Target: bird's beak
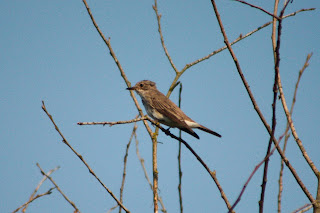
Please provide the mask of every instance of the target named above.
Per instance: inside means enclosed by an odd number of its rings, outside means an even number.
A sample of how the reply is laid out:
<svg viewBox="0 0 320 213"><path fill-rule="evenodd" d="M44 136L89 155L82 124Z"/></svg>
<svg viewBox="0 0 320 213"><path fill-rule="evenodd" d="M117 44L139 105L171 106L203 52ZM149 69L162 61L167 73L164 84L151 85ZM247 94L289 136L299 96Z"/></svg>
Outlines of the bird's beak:
<svg viewBox="0 0 320 213"><path fill-rule="evenodd" d="M129 87L125 89L129 90L135 90L137 88L133 87Z"/></svg>

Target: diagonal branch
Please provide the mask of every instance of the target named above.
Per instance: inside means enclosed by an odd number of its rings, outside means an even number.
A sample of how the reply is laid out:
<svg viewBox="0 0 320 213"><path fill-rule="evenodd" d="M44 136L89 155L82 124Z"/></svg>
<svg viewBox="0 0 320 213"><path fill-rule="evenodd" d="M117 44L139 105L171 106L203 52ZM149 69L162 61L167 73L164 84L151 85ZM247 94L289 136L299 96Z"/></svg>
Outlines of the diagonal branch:
<svg viewBox="0 0 320 213"><path fill-rule="evenodd" d="M174 135L168 130L159 125L159 124L148 117L147 118L148 120L160 129L167 135L176 140L183 143L186 147L197 159L201 164L207 171L216 184L217 187L220 192L221 196L225 202L229 210L231 207L231 206L216 176L216 172L215 171L211 171L204 161L201 158L192 148L186 141L181 138Z"/></svg>
<svg viewBox="0 0 320 213"><path fill-rule="evenodd" d="M309 53L304 64L302 68L299 72L298 78L296 83L294 93L292 102L290 110L290 115L292 116L293 111L296 100L297 92L301 77L307 67L308 67L309 63L308 63L312 55L312 52L310 55ZM278 201L278 213L282 212L281 211L281 199L283 187L282 182L283 184L283 171L284 167L283 160L281 160L281 165L280 169L279 180ZM284 133L285 137L283 148L283 152L287 151L286 150L286 148L289 137L288 130L289 132L289 123L287 122L286 128Z"/></svg>
<svg viewBox="0 0 320 213"><path fill-rule="evenodd" d="M256 6L254 5L241 0L234 0L236 1L250 6L254 8L258 9L271 16L278 20L280 20L280 18L274 14L273 14L258 6Z"/></svg>
<svg viewBox="0 0 320 213"><path fill-rule="evenodd" d="M110 39L111 38L107 39L106 38L98 26L95 20L87 3L86 0L83 0L83 2L91 19L94 26L102 39L107 46L110 52L110 54L114 60L116 64L117 65L121 75L125 82L127 86L128 87L132 86L131 85L124 71L111 46ZM143 116L143 113L141 108L133 92L134 91L130 91L130 94L138 110L140 115ZM151 128L149 127L147 122L144 122L144 124L151 138L153 135Z"/></svg>
<svg viewBox="0 0 320 213"><path fill-rule="evenodd" d="M254 175L258 170L263 163L268 159L269 159L270 156L273 155L274 152L276 148L275 146L269 153L261 162L257 164L247 180L244 185L238 197L232 206L232 208L228 210L230 211L227 213L230 213L236 206L240 201L241 198L246 188ZM278 142L279 144L281 140L283 136L279 138Z"/></svg>
<svg viewBox="0 0 320 213"><path fill-rule="evenodd" d="M59 166L55 168L50 170L47 174L46 172L46 176L43 177L43 178L39 183L34 191L31 195L29 199L30 202L32 200L39 189L40 187L47 178L47 176L49 176L55 171L59 169L60 168ZM26 204L22 210L23 213L25 212L27 207L28 207L28 204Z"/></svg>
<svg viewBox="0 0 320 213"><path fill-rule="evenodd" d="M320 175L319 171L307 153L302 143L302 142L298 136L298 134L295 128L293 123L292 118L289 111L287 106L286 101L283 90L283 88L280 77L279 75L278 84L280 95L280 96L283 108L285 113L293 136L303 156L310 167L316 176L317 177L319 177Z"/></svg>
<svg viewBox="0 0 320 213"><path fill-rule="evenodd" d="M75 149L70 145L64 136L61 132L56 124L53 119L52 115L49 114L45 106L44 101L42 101L42 108L49 118L54 126L56 130L59 134L63 140L61 141L69 147L72 151L85 165L88 169L89 171L107 191L116 202L127 212L129 212L129 211L116 197L111 190L106 187L104 183L100 180L88 164L81 155L77 153Z"/></svg>
<svg viewBox="0 0 320 213"><path fill-rule="evenodd" d="M40 194L37 195L28 201L24 204L22 205L12 212L12 213L16 213L17 212L22 208L28 205L35 200L43 196L51 194L53 189L56 189L54 188L50 188L47 192Z"/></svg>
<svg viewBox="0 0 320 213"><path fill-rule="evenodd" d="M212 52L206 56L203 57L185 65L185 67L179 72L183 73L184 72L191 67L203 61L208 59L214 55L215 55L220 52L221 52L227 48L226 44L225 46L219 49ZM231 46L244 39L248 37L262 29L268 26L272 23L274 23L271 21L264 24L248 33L244 35L241 34L239 37L229 44L231 45ZM283 19L294 16L299 13L302 12L315 10L315 8L309 8L307 9L302 9L294 12L282 17L282 19Z"/></svg>
<svg viewBox="0 0 320 213"><path fill-rule="evenodd" d="M37 166L40 170L42 175L46 176L52 183L55 187L65 199L66 200L67 200L69 204L70 202L70 205L76 210L74 211L78 213L79 212L80 212L76 205L67 197L55 182L52 178L45 173L40 166L39 163L36 163Z"/></svg>
<svg viewBox="0 0 320 213"><path fill-rule="evenodd" d="M272 133L271 135L271 129L264 117L257 104L254 97L249 85L244 76L237 58L234 53L229 42L222 23L219 12L218 12L215 0L211 0L212 5L218 21L221 30L222 36L223 34L225 44L226 44L231 55L233 59L238 72L243 83L246 89L252 103L260 119L264 125L268 132L271 137ZM288 160L282 151L275 137L273 137L273 143L274 143L276 147L278 152L288 168L305 194L312 203L315 201L313 197L301 180L297 173Z"/></svg>
<svg viewBox="0 0 320 213"><path fill-rule="evenodd" d="M176 67L170 55L169 54L169 53L165 45L163 36L162 32L160 18L161 20L161 14L158 13L157 2L157 0L155 0L155 4L153 6L154 11L155 11L158 23L158 31L160 35L160 38L162 46L169 61L175 72L178 73L179 71Z"/></svg>

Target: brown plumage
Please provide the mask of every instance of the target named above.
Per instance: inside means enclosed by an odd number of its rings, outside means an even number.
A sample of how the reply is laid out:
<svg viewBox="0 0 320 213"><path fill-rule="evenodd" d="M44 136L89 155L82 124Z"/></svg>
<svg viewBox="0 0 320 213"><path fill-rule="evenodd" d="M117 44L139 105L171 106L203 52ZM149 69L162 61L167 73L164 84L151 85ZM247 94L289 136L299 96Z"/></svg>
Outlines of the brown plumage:
<svg viewBox="0 0 320 213"><path fill-rule="evenodd" d="M139 82L134 86L126 89L131 90L135 90L141 98L144 105L149 116L157 121L170 127L176 127L182 130L199 139L199 136L191 128L197 128L201 130L214 135L221 138L221 135L201 125L194 121L185 114L179 107L163 94L157 90L156 85L153 81L144 80Z"/></svg>

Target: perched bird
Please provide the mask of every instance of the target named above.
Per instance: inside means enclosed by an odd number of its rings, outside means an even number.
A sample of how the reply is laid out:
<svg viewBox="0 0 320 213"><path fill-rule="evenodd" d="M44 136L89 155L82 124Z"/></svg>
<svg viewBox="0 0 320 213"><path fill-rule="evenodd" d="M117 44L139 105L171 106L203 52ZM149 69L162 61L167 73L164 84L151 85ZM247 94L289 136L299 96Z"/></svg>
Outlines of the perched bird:
<svg viewBox="0 0 320 213"><path fill-rule="evenodd" d="M176 127L183 131L188 133L193 136L199 139L199 136L191 128L196 128L221 138L221 135L209 129L194 121L190 118L174 103L168 98L164 94L157 90L156 85L154 82L148 80L144 80L139 82L135 86L127 88L127 90L132 90L136 91L141 98L148 115L152 118L158 122L171 127Z"/></svg>

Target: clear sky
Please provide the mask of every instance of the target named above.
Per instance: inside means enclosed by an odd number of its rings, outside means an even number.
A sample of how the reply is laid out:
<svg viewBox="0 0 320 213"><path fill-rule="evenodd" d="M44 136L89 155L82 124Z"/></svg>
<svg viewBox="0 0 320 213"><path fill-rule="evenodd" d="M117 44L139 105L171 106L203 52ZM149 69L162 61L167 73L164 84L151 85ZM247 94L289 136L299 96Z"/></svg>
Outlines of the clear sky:
<svg viewBox="0 0 320 213"><path fill-rule="evenodd" d="M107 121L130 120L137 116L137 111L109 51L93 26L82 1L2 1L0 9L0 142L0 212L10 212L26 202L42 177L36 165L37 161L46 172L57 166L62 167L51 176L70 199L77 205L81 212L105 212L115 205L114 201L92 176L81 162L61 140L48 118L41 109L42 100L69 142L84 158L102 181L119 197L125 150L134 124L107 126L77 126L78 121ZM254 110L229 53L224 51L186 71L180 80L183 84L182 109L194 120L221 134L221 139L197 130L200 140L185 134L182 135L208 165L215 172L229 200L233 203L256 164L264 158L269 136ZM280 73L287 101L290 106L299 70L303 65L308 53L313 52L310 64L301 79L293 115L293 119L299 136L313 162L320 170L320 138L318 132L320 128L320 68L320 55L319 1L296 1L289 5L285 14L304 8L318 8L314 11L300 13L283 21ZM97 22L105 36L111 38L111 44L131 84L144 79L155 81L160 91L166 93L174 77L174 72L165 55L160 42L152 1L90 1L88 3ZM224 46L223 39L210 1L167 1L158 3L164 37L169 52L178 69ZM274 70L271 42L271 25L233 46L235 53L260 108L267 120L271 124ZM182 151L183 191L183 203L185 212L227 212L226 207L213 181L193 155L184 146ZM166 208L170 212L179 212L177 156L178 143L160 132L158 150L159 188ZM152 194L137 157L133 141L128 152L127 178L124 193L124 205L132 212L153 212ZM271 17L255 9L233 1L216 1L230 42L269 21ZM283 212L291 212L309 202L286 167L284 173ZM316 190L316 179L291 136L287 151L288 158L314 197ZM271 158L265 201L265 212L276 212L280 157L276 152ZM260 195L262 172L262 167L252 179L235 211L240 212L257 212ZM72 208L55 189L52 194L35 201L28 208L29 212L72 212ZM140 154L144 158L149 177L152 178L151 143L143 124L139 122L137 130ZM276 137L283 133L286 123L283 110L278 99ZM269 1L254 2L271 12L274 4ZM47 180L38 192L43 193L53 185ZM177 103L178 92L177 88L170 98ZM171 133L178 134L177 129L171 129Z"/></svg>

